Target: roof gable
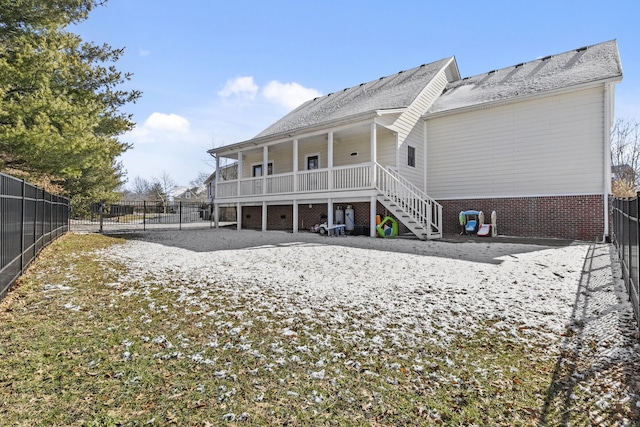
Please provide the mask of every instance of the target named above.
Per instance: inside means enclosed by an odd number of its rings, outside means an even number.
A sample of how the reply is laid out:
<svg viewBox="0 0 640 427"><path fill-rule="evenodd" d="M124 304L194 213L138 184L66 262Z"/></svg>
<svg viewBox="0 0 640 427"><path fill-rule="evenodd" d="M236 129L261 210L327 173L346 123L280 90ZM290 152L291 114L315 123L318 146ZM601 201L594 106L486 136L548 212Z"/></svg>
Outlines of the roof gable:
<svg viewBox="0 0 640 427"><path fill-rule="evenodd" d="M356 115L379 110L397 109L409 107L425 87L441 69L449 63L453 58L447 58L420 66L353 87L308 101L273 124L256 136L256 138L265 137L325 123L350 117Z"/></svg>
<svg viewBox="0 0 640 427"><path fill-rule="evenodd" d="M614 40L555 55L478 75L449 83L443 94L430 108L429 114L462 108L565 88L583 84L622 77L622 69L616 41Z"/></svg>

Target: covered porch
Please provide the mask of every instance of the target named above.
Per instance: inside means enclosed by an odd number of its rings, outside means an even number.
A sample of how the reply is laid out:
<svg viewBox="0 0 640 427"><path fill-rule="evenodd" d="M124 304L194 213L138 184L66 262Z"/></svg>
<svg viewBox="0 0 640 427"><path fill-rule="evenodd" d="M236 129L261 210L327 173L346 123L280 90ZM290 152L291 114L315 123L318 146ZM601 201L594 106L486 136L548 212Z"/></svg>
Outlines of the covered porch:
<svg viewBox="0 0 640 427"><path fill-rule="evenodd" d="M295 234L301 228L299 218L301 205L325 205L327 223L333 226L335 205L346 205L352 203L366 204L368 208L367 228L372 237L376 235L377 204L381 203L394 212L414 232L421 238L429 238L433 236L431 223L440 231L440 206L398 173L399 157L399 143L398 134L384 125L385 117L378 117L333 127L329 130L313 132L297 135L291 134L275 140L257 138L246 142L210 150L216 161L216 171L231 165L221 163L222 158L235 163L238 173L231 179L226 179L219 173L214 183L214 220L217 228L219 221L219 207L235 207L237 215L237 228L242 229L244 207L256 213L256 207L260 208L260 215L251 214L253 222L258 215L261 219L261 229L266 231L271 220L269 213L273 206L287 206L290 213L291 229Z"/></svg>

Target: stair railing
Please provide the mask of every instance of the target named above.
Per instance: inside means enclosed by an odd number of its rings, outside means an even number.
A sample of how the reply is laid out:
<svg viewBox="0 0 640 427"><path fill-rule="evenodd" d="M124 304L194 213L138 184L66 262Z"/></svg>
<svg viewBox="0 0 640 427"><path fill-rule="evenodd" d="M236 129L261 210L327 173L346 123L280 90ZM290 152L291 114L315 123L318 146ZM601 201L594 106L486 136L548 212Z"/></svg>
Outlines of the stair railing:
<svg viewBox="0 0 640 427"><path fill-rule="evenodd" d="M437 235L441 235L442 231L442 206L436 201L405 178L395 171L389 168L385 168L376 163L376 177L377 189L386 197L391 200L405 212L426 229L429 236ZM437 230L435 233L431 230Z"/></svg>

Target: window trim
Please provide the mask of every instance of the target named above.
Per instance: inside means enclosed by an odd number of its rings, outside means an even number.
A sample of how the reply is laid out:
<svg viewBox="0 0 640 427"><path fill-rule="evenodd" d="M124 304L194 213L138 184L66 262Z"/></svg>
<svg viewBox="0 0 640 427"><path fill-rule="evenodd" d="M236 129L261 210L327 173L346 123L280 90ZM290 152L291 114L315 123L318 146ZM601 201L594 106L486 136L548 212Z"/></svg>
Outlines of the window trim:
<svg viewBox="0 0 640 427"><path fill-rule="evenodd" d="M410 145L407 145L407 166L416 168L416 156L417 158L416 151L417 151L415 147ZM413 156L411 155L411 151L413 151Z"/></svg>
<svg viewBox="0 0 640 427"><path fill-rule="evenodd" d="M305 155L305 170L314 170L321 169L321 160L320 153L310 153ZM309 169L309 158L313 158L311 157L317 157L317 168L315 169Z"/></svg>
<svg viewBox="0 0 640 427"><path fill-rule="evenodd" d="M252 163L251 166L251 177L254 178L258 178L263 176L265 175L256 176L255 173L255 168L258 166L263 167L263 163L262 162L258 162L256 163ZM267 163L267 176L269 175L273 175L274 173L274 162L270 159ZM270 174L269 172L269 168L271 172Z"/></svg>

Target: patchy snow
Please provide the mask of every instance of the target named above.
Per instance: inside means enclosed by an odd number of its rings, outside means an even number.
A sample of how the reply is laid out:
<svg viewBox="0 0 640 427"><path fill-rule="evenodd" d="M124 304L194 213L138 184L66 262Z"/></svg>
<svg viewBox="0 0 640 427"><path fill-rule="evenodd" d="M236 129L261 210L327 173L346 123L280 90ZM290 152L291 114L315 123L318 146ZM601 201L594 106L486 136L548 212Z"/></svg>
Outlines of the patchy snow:
<svg viewBox="0 0 640 427"><path fill-rule="evenodd" d="M400 239L389 240L364 237L323 237L316 234L222 230L148 232L139 239L101 251L101 257L125 263L130 268L119 280L125 290L119 294L149 299L149 310L167 311L149 298L152 287L176 294L174 307L180 307L195 320L214 322L219 334L236 337L223 345L245 352L246 357L270 360L260 368L268 371L289 363L305 365L310 379L332 379L336 367L362 369L361 362L334 350L335 341L358 344L359 356L373 357L388 348L407 362L391 368L425 372L435 361L409 357L421 343L430 342L445 347L458 335L470 335L482 327L509 339L547 345L552 353L559 354L559 364L575 364L570 380L582 390L597 393L593 403L602 410L618 403L620 383L602 376L616 365L640 367L640 345L634 337L633 312L618 277L612 245L580 243L552 247L527 244L468 242L454 243ZM242 332L257 322L272 323L271 314L282 320L272 325L275 340L263 354L242 339ZM214 365L213 377L235 376L201 354L206 348L190 348L185 337L180 344L193 363ZM308 345L284 346L302 333L311 335ZM174 346L163 335L150 340L162 351ZM212 304L215 294L226 294L231 305L222 308ZM216 320L221 311L234 313L236 321ZM158 353L158 357L182 357L182 352ZM640 402L640 396L633 394L624 397L631 402ZM218 336L211 336L209 346L218 347ZM455 364L447 357L439 363ZM463 380L446 377L448 382Z"/></svg>
<svg viewBox="0 0 640 427"><path fill-rule="evenodd" d="M622 70L616 42L611 41L578 49L478 75L453 82L447 86L447 90L434 104L428 112L433 113L534 94L607 79L621 78Z"/></svg>
<svg viewBox="0 0 640 427"><path fill-rule="evenodd" d="M333 121L368 112L372 113L376 110L392 109L408 107L446 64L451 58L445 58L440 60L368 82L314 99L302 105L273 124L256 136L256 138L265 137L285 132Z"/></svg>

